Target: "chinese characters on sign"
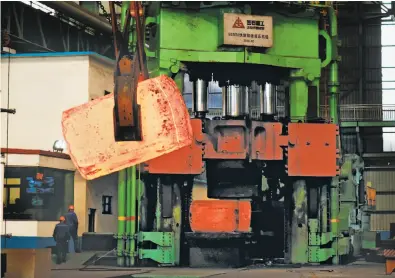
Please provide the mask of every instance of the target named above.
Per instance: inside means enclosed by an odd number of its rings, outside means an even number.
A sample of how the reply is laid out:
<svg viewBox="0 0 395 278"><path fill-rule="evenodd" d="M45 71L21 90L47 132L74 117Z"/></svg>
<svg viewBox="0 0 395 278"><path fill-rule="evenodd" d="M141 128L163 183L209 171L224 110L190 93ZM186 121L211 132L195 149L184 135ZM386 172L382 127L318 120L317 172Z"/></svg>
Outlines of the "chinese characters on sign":
<svg viewBox="0 0 395 278"><path fill-rule="evenodd" d="M267 39L270 37L268 35L254 34L237 33L228 33L229 36L245 37L250 38L257 38L262 39L260 38Z"/></svg>
<svg viewBox="0 0 395 278"><path fill-rule="evenodd" d="M225 13L224 16L224 44L231 45L253 46L256 47L271 47L273 43L273 26L272 17L268 16L260 16L240 14L233 14Z"/></svg>
<svg viewBox="0 0 395 278"><path fill-rule="evenodd" d="M247 29L264 30L265 26L264 21L260 20L247 20Z"/></svg>

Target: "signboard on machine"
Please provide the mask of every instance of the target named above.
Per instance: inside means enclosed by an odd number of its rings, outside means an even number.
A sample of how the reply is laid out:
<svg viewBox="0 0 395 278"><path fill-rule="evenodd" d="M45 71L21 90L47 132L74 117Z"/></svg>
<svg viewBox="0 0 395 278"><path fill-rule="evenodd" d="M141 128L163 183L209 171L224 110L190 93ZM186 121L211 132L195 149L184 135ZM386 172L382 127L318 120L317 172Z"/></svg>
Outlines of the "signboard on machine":
<svg viewBox="0 0 395 278"><path fill-rule="evenodd" d="M271 16L262 16L228 13L224 13L224 45L235 45L257 47L273 47L273 20Z"/></svg>

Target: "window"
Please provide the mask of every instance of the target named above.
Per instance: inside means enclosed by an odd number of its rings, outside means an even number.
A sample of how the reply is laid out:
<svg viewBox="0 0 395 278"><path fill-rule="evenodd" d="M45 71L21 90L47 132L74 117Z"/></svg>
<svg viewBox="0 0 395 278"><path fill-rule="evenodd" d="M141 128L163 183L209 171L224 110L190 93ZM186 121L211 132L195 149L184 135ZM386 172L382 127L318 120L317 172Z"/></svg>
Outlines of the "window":
<svg viewBox="0 0 395 278"><path fill-rule="evenodd" d="M17 198L19 201L21 193L20 195L21 178L6 178L4 179L3 198L3 206L7 207L9 205L15 205Z"/></svg>
<svg viewBox="0 0 395 278"><path fill-rule="evenodd" d="M74 197L74 172L66 171L55 169L40 167L5 167L4 180L3 197L4 219L29 219L39 221L54 221L58 220L60 215L63 215L67 210L68 205L73 203Z"/></svg>
<svg viewBox="0 0 395 278"><path fill-rule="evenodd" d="M112 196L102 196L102 214L112 214L112 208L111 206Z"/></svg>

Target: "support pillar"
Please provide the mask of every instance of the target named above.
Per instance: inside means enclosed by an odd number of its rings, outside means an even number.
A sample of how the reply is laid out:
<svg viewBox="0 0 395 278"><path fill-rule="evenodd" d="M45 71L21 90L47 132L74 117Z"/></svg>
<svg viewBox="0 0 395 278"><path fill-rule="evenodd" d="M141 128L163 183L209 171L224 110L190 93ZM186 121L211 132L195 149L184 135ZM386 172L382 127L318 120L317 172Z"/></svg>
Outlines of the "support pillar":
<svg viewBox="0 0 395 278"><path fill-rule="evenodd" d="M124 238L123 239L125 232L125 204L126 198L125 200L126 180L126 170L120 170L118 176L118 224L117 247L117 262L118 266L124 266L125 261L124 260Z"/></svg>
<svg viewBox="0 0 395 278"><path fill-rule="evenodd" d="M134 266L135 264L135 256L136 242L135 238L136 232L136 222L137 218L138 218L136 214L137 196L138 188L137 183L136 166L134 166L129 169L130 186L131 192L130 200L131 198L130 211L130 219L129 223L130 229L129 227L130 232L129 237L129 252L130 266Z"/></svg>
<svg viewBox="0 0 395 278"><path fill-rule="evenodd" d="M77 170L74 176L74 199L75 213L77 214L79 223L78 234L79 238L84 232L88 231L88 212L87 214L88 208L88 195L90 194L89 190L89 185L88 181L83 178ZM71 204L66 204L69 205Z"/></svg>
<svg viewBox="0 0 395 278"><path fill-rule="evenodd" d="M323 186L322 184L320 195L320 220L321 232L324 233L328 232L328 189L326 184L324 184Z"/></svg>
<svg viewBox="0 0 395 278"><path fill-rule="evenodd" d="M333 256L332 263L335 264L339 264L339 254L338 250L339 244L338 240L339 234L339 211L340 207L339 200L339 179L340 178L336 177L332 179L331 189L330 200L331 219L330 232L331 230L333 240L332 244L332 248L334 251L335 255Z"/></svg>
<svg viewBox="0 0 395 278"><path fill-rule="evenodd" d="M291 234L292 234L291 241L291 263L295 264L299 263L304 264L308 262L308 223L307 210L308 206L307 199L307 195L306 180L296 180L293 184L293 192L292 197L294 205L294 209L292 213Z"/></svg>
<svg viewBox="0 0 395 278"><path fill-rule="evenodd" d="M183 187L183 183L179 182L181 183L174 183L173 188L174 199L173 206L173 217L172 230L174 234L174 262L175 266L180 264L180 260L181 244L182 244L181 239L182 216L181 195L181 191L180 189L182 185Z"/></svg>
<svg viewBox="0 0 395 278"><path fill-rule="evenodd" d="M131 227L130 223L131 217L131 213L132 193L132 186L131 181L132 183L131 176L131 169L127 167L126 172L126 213L125 211L126 217L125 222L126 226L125 228L126 234L125 232L126 240L125 249L124 253L125 259L125 264L128 268L131 264L130 263L130 256L129 258L130 252L130 247L131 237L130 239L131 231Z"/></svg>
<svg viewBox="0 0 395 278"><path fill-rule="evenodd" d="M303 78L299 78L290 80L289 91L290 115L291 121L300 121L298 120L304 121L306 116L308 103L308 86Z"/></svg>
<svg viewBox="0 0 395 278"><path fill-rule="evenodd" d="M338 71L338 62L337 64L338 56L337 48L338 42L338 38L337 21L336 12L332 7L328 9L328 13L330 22L330 28L329 32L334 46L332 53L332 60L329 69L329 84L330 99L329 104L330 112L330 116L334 124L339 124L338 101L339 86ZM330 231L333 237L332 246L335 255L333 256L332 261L333 264L339 264L339 212L340 208L339 187L339 177L334 177L332 180L330 198L331 223L330 227ZM340 142L340 137L337 142L337 147L340 151L341 147Z"/></svg>

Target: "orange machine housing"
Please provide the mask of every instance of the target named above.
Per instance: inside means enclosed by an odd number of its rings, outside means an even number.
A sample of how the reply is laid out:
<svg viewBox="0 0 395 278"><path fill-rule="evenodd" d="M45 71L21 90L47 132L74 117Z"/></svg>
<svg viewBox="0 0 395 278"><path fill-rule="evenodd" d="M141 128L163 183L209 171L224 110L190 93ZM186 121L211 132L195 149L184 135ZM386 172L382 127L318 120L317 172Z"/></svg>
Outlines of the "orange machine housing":
<svg viewBox="0 0 395 278"><path fill-rule="evenodd" d="M318 124L314 123L288 123L288 134L282 134L282 124L257 121L252 121L250 127L244 120L214 120L203 123L201 119L191 119L193 134L192 144L170 153L151 160L146 163L145 171L152 174L185 174L199 175L203 170L203 160L243 160L248 159L266 161L284 161L288 176L332 177L340 173L338 164L339 154L337 143L339 132L338 125L327 123ZM205 132L202 131L204 125Z"/></svg>
<svg viewBox="0 0 395 278"><path fill-rule="evenodd" d="M224 232L249 232L251 221L251 205L250 201L224 200L196 200L192 202L190 210L190 225L193 232L211 232L215 233Z"/></svg>

